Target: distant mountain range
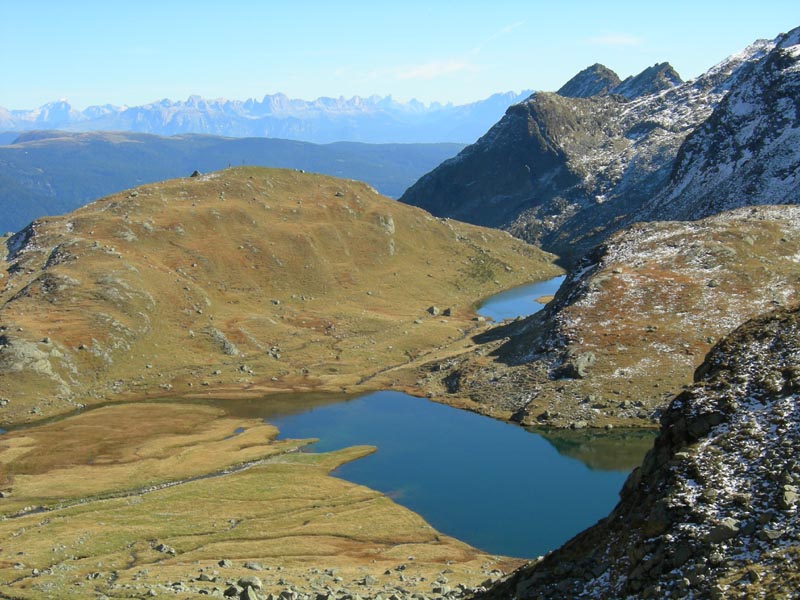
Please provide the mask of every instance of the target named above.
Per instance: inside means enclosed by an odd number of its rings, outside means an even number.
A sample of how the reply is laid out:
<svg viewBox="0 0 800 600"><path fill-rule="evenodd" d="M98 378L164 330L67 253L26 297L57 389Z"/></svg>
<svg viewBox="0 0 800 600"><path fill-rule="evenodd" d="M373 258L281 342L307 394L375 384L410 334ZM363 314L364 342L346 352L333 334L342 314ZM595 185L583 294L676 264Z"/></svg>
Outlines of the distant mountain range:
<svg viewBox="0 0 800 600"><path fill-rule="evenodd" d="M33 110L10 110L0 107L0 131L58 130L75 131L124 131L165 135L192 133L240 137L269 137L323 143L350 141L370 143L473 142L501 117L509 105L522 101L532 93L528 90L520 93L508 92L495 94L483 100L463 105L432 103L427 105L415 100L404 103L388 97L319 98L313 101L291 99L283 94L266 95L261 101L253 99L243 101L219 99L211 100L192 95L185 101L163 100L140 106L92 106L80 111L72 107L66 99L52 102Z"/></svg>
<svg viewBox="0 0 800 600"><path fill-rule="evenodd" d="M665 62L623 81L608 68L596 64L578 74L556 93L537 92L525 101L510 107L503 118L478 141L419 180L400 200L426 209L436 215L505 229L562 257L566 264L574 264L590 249L627 224L644 220L696 219L744 205L800 202L800 27L773 40L761 40L687 83Z"/></svg>
<svg viewBox="0 0 800 600"><path fill-rule="evenodd" d="M459 144L368 144L348 142L321 145L289 140L257 138L228 138L204 135L186 135L167 137L133 133L76 133L52 131L17 133L12 144L0 146L0 234L22 228L35 218L63 213L101 197L124 189L165 179L189 176L195 169L204 172L242 165L293 168L367 182L384 195L396 198L421 175L464 148Z"/></svg>

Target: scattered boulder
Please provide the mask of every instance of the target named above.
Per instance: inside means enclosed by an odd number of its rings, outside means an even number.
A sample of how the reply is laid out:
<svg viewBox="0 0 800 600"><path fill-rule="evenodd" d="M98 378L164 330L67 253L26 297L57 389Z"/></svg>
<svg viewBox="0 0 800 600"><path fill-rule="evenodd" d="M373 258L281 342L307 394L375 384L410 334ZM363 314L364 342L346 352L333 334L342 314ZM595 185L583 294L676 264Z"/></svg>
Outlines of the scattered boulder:
<svg viewBox="0 0 800 600"><path fill-rule="evenodd" d="M249 576L241 578L236 582L238 586L244 589L253 588L260 591L263 587L262 582L260 578L256 576Z"/></svg>

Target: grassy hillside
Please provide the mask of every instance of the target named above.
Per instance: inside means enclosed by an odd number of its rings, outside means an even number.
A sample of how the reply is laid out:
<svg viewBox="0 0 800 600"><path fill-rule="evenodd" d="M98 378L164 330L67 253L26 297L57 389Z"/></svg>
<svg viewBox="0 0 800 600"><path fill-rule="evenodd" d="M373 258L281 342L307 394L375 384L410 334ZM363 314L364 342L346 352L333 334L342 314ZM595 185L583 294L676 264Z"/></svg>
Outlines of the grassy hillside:
<svg viewBox="0 0 800 600"><path fill-rule="evenodd" d="M458 144L382 144L338 143L323 145L278 139L260 138L237 139L203 135L186 135L170 137L130 133L73 133L52 131L24 133L14 144L0 147L0 232L18 230L40 216L64 213L97 198L138 185L188 175L195 170L206 172L233 166L249 165L299 169L368 182L382 193L396 198L422 174L458 152L463 147Z"/></svg>
<svg viewBox="0 0 800 600"><path fill-rule="evenodd" d="M10 401L0 412L0 423L13 423L71 411L78 405L151 394L260 393L290 389L337 390L372 385L369 378L391 367L409 364L432 349L464 338L476 325L472 308L479 299L514 284L558 274L549 256L501 232L433 218L423 211L382 197L366 184L291 171L256 168L237 168L200 177L179 179L141 187L102 199L62 217L43 218L9 240L0 296L0 396ZM434 316L426 310L434 305L452 314Z"/></svg>

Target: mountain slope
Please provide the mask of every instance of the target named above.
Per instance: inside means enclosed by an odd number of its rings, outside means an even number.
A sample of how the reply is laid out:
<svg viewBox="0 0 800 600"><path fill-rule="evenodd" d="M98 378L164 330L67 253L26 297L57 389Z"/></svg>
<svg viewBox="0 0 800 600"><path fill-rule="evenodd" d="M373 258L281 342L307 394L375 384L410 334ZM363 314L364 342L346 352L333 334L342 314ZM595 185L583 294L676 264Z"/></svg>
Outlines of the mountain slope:
<svg viewBox="0 0 800 600"><path fill-rule="evenodd" d="M229 138L195 135L168 137L127 133L74 133L45 131L22 133L12 145L0 147L0 232L16 231L40 216L64 213L99 197L138 185L187 175L196 170L204 172L241 164L299 169L365 181L384 194L397 197L420 175L462 149L458 144L395 144L373 145L346 142L324 145L285 140L258 138Z"/></svg>
<svg viewBox="0 0 800 600"><path fill-rule="evenodd" d="M670 398L691 382L692 373L712 344L749 319L778 306L790 306L800 300L800 207L794 206L741 208L699 221L642 223L618 232L589 255L565 280L553 301L541 312L478 338L487 344L481 351L436 365L423 374L427 380L438 383L442 398L467 396L480 411L501 410L523 424L556 427L653 426Z"/></svg>
<svg viewBox="0 0 800 600"><path fill-rule="evenodd" d="M740 85L744 85L751 71L774 60L771 56L792 54L781 48L796 32L772 41L758 41L740 54L727 59L697 79L672 87L677 76L668 64L657 65L637 78L619 84L632 99L614 93L584 98L571 98L541 92L512 108L485 136L423 177L401 196L402 201L424 208L439 216L453 216L469 222L501 227L562 257L566 263L573 264L588 250L627 223L669 184L685 139L711 116L724 97ZM652 93L651 86L668 88Z"/></svg>
<svg viewBox="0 0 800 600"><path fill-rule="evenodd" d="M688 137L677 158L669 186L635 215L635 219L686 219L704 217L736 206L769 203L800 203L800 28L779 41L776 48L750 71L723 100L708 119Z"/></svg>
<svg viewBox="0 0 800 600"><path fill-rule="evenodd" d="M382 197L364 183L284 170L238 168L208 175L146 185L96 201L65 216L40 219L7 241L8 254L0 272L0 373L0 422L7 424L67 412L82 404L154 394L233 390L237 394L286 390L355 388L386 367L407 364L434 347L463 338L473 327L473 305L494 290L558 273L549 256L501 232L433 218L427 213ZM427 310L432 305L451 308L450 316L434 318Z"/></svg>
<svg viewBox="0 0 800 600"><path fill-rule="evenodd" d="M524 91L519 94L508 92L495 94L483 100L463 105L424 104L415 100L405 103L398 102L389 97L319 98L313 101L291 99L282 94L267 95L261 100L240 101L219 99L213 100L191 95L186 101L173 102L167 99L136 107L94 106L78 112L63 99L32 110L0 110L0 129L19 131L42 129L59 129L75 131L125 131L166 135L193 133L240 137L267 137L322 143L349 141L372 143L409 143L472 142L503 114L508 106L527 97L532 92Z"/></svg>
<svg viewBox="0 0 800 600"><path fill-rule="evenodd" d="M621 492L621 501L608 517L538 562L517 572L513 577L478 597L485 598L724 598L789 597L800 583L796 562L800 554L798 504L800 473L794 452L800 442L800 310L794 308L751 321L713 348L695 375L696 385L675 398L662 418L661 433L641 467L632 473Z"/></svg>

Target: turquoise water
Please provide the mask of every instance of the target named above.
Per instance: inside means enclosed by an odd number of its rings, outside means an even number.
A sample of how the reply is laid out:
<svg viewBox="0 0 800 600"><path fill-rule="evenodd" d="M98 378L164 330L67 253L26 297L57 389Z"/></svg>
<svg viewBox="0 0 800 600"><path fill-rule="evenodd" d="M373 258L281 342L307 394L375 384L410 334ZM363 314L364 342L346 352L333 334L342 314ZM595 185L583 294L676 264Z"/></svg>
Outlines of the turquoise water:
<svg viewBox="0 0 800 600"><path fill-rule="evenodd" d="M489 298L478 308L477 313L499 322L505 319L533 314L542 309L545 305L536 301L539 297L554 295L566 277L560 276L549 280L523 285L500 293Z"/></svg>
<svg viewBox="0 0 800 600"><path fill-rule="evenodd" d="M625 439L615 432L614 461L595 460L593 467L558 451L558 447L539 435L510 424L396 392L378 392L338 403L318 406L283 416L272 415L268 420L280 429L281 438L319 438L319 442L308 449L315 452L329 451L355 445L374 445L378 452L340 467L333 475L376 489L423 516L434 528L488 552L521 557L535 557L555 548L611 511L631 465L639 463L649 444L642 445L640 437L628 450L628 460L618 460L626 452ZM611 464L611 470L597 468L597 464ZM592 445L592 438L587 436L585 444Z"/></svg>

